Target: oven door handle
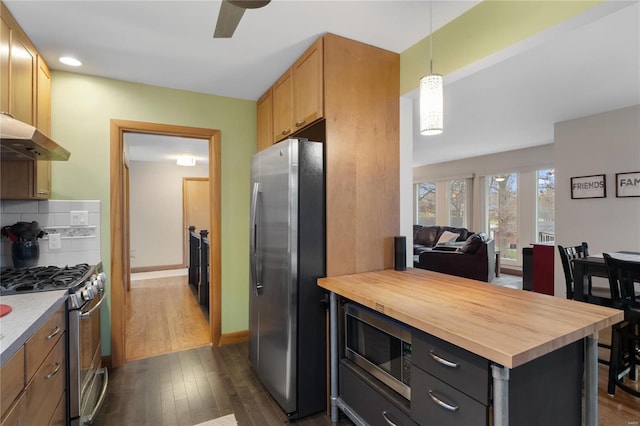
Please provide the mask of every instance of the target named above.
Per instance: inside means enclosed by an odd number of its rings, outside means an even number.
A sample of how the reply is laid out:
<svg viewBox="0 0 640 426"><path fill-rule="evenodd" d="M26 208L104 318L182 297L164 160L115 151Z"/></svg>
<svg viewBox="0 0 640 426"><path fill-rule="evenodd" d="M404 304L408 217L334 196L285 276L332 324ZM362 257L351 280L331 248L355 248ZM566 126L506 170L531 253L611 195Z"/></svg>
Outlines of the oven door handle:
<svg viewBox="0 0 640 426"><path fill-rule="evenodd" d="M103 293L102 295L99 302L92 308L89 311L81 313L80 315L80 319L85 319L89 317L93 312L100 308L100 306L103 302L105 298Z"/></svg>
<svg viewBox="0 0 640 426"><path fill-rule="evenodd" d="M108 384L108 372L106 367L104 367L96 373L104 375L103 384L101 392L98 400L92 412L89 416L85 418L83 424L92 424L95 417L97 413L101 407L104 401L106 396L106 392Z"/></svg>

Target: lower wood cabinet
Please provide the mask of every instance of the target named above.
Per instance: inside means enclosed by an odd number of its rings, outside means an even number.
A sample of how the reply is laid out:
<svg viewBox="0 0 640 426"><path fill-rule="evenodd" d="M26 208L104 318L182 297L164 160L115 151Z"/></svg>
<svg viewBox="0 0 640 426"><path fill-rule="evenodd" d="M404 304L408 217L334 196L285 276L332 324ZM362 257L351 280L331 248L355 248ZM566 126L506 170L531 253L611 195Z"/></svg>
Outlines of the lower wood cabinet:
<svg viewBox="0 0 640 426"><path fill-rule="evenodd" d="M409 402L377 380L363 372L349 360L343 359L340 364L340 398L367 423L372 426L406 425L415 426L416 424L410 418Z"/></svg>
<svg viewBox="0 0 640 426"><path fill-rule="evenodd" d="M66 425L66 345L65 304L60 307L0 369L1 426L34 425Z"/></svg>

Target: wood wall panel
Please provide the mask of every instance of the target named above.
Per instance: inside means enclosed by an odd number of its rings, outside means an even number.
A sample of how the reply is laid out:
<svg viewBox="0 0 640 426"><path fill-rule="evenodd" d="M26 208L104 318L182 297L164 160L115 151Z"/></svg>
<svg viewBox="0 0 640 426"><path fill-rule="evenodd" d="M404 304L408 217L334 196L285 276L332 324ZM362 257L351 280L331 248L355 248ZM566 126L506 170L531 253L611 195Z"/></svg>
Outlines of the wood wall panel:
<svg viewBox="0 0 640 426"><path fill-rule="evenodd" d="M393 238L399 231L399 55L328 33L324 41L326 142L327 216L327 276L332 276L391 268L393 264Z"/></svg>

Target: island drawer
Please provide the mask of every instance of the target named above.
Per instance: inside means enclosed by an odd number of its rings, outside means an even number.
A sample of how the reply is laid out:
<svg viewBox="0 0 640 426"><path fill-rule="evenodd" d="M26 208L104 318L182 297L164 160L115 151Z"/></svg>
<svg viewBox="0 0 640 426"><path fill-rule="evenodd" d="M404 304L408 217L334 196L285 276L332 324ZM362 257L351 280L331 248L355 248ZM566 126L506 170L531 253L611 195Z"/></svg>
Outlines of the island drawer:
<svg viewBox="0 0 640 426"><path fill-rule="evenodd" d="M349 360L344 359L340 361L339 376L339 394L342 400L367 423L372 426L387 426L391 424L413 426L417 426L410 418L409 402L394 391L356 366Z"/></svg>
<svg viewBox="0 0 640 426"><path fill-rule="evenodd" d="M411 412L413 420L422 425L489 425L489 407L477 401L418 368L414 366L412 370L412 391Z"/></svg>
<svg viewBox="0 0 640 426"><path fill-rule="evenodd" d="M489 387L490 375L489 360L435 337L414 329L412 335L412 364L468 395L485 405L489 405ZM413 387L413 370L412 372L412 389Z"/></svg>
<svg viewBox="0 0 640 426"><path fill-rule="evenodd" d="M34 335L29 338L25 345L26 355L26 381L29 382L51 350L55 345L60 337L65 333L66 325L65 305L63 303L61 306Z"/></svg>

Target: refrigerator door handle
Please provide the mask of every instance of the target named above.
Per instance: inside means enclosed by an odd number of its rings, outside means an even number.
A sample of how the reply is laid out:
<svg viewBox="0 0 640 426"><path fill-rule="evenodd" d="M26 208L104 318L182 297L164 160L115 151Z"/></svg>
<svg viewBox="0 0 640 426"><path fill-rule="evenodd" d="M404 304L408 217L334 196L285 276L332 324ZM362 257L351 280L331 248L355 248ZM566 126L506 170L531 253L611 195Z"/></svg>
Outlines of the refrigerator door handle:
<svg viewBox="0 0 640 426"><path fill-rule="evenodd" d="M258 233L257 226L258 213L257 215L258 203L258 195L261 191L261 184L258 182L254 182L252 194L251 209L250 249L251 255L251 272L255 281L255 287L256 295L260 294L263 287L260 281L261 281L258 271L258 260L257 239Z"/></svg>

